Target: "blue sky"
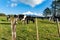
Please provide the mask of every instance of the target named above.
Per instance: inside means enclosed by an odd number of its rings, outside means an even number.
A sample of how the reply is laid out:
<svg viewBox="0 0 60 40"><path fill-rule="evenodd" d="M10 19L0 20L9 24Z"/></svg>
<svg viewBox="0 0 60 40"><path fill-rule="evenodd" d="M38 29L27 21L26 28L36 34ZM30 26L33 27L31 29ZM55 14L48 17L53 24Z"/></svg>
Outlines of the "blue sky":
<svg viewBox="0 0 60 40"><path fill-rule="evenodd" d="M39 14L43 13L44 9L48 7L50 7L51 3L52 5L52 0L0 0L0 13L11 14L20 14L30 11L30 12Z"/></svg>

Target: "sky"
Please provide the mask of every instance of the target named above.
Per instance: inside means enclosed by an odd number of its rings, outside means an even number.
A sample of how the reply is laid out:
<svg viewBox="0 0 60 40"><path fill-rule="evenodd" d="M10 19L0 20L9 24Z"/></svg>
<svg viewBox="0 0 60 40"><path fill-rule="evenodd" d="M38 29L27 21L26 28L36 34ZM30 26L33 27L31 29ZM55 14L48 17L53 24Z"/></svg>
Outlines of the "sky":
<svg viewBox="0 0 60 40"><path fill-rule="evenodd" d="M27 13L28 14L33 13L33 15L36 14L42 14L44 10L48 7L50 7L51 3L52 5L52 0L0 0L0 13L11 14L23 14Z"/></svg>

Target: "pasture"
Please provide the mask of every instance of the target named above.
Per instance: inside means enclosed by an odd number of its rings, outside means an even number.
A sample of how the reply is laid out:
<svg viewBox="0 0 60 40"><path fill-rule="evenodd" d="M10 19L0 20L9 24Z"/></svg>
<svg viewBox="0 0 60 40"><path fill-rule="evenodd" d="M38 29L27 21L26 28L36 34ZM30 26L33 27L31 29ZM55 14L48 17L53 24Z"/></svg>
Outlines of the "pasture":
<svg viewBox="0 0 60 40"><path fill-rule="evenodd" d="M47 19L41 20L43 19L38 19L37 23L38 21L38 27L39 31L38 29L39 33L39 40L60 40L60 38L58 36L57 24L56 23L52 21L48 21ZM16 37L17 35L16 40L36 40L36 30L35 23L34 25L31 21L29 24L22 24L19 20L16 28ZM10 28L11 25L9 20L8 22L5 16L0 16L0 40L12 40L11 27Z"/></svg>

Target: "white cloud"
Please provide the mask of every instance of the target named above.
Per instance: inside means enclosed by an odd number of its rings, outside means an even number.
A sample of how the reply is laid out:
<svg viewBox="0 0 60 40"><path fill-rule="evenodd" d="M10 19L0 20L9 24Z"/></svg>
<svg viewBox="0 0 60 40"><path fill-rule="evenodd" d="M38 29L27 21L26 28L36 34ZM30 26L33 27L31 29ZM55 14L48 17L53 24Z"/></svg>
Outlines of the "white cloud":
<svg viewBox="0 0 60 40"><path fill-rule="evenodd" d="M42 13L38 13L38 14L35 15L37 16L43 16L43 14Z"/></svg>
<svg viewBox="0 0 60 40"><path fill-rule="evenodd" d="M10 7L8 6L12 7L16 7L18 5L17 0L11 0L6 2L9 3L5 6ZM12 2L11 3L11 1L12 1Z"/></svg>
<svg viewBox="0 0 60 40"><path fill-rule="evenodd" d="M30 5L31 7L35 7L35 6L40 4L45 0L12 0L10 1L17 2L18 1L27 5Z"/></svg>
<svg viewBox="0 0 60 40"><path fill-rule="evenodd" d="M19 1L25 4L32 6L30 7L35 7L35 6L40 4L45 0L21 0Z"/></svg>
<svg viewBox="0 0 60 40"><path fill-rule="evenodd" d="M11 7L16 7L17 5L17 3L11 3Z"/></svg>
<svg viewBox="0 0 60 40"><path fill-rule="evenodd" d="M33 15L33 13L29 11L21 14L29 15Z"/></svg>
<svg viewBox="0 0 60 40"><path fill-rule="evenodd" d="M30 11L28 11L24 13L21 13L25 15L30 15L41 16L43 17L43 14L41 13L34 13Z"/></svg>

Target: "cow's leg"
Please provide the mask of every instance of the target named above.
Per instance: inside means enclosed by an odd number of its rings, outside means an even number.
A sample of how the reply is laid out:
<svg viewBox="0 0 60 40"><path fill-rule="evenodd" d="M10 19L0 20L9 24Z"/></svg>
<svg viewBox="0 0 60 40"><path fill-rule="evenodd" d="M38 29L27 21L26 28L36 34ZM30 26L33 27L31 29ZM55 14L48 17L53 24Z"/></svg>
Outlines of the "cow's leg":
<svg viewBox="0 0 60 40"><path fill-rule="evenodd" d="M35 19L31 19L33 20L33 23L35 23Z"/></svg>
<svg viewBox="0 0 60 40"><path fill-rule="evenodd" d="M28 24L28 21L26 20L24 20L24 24Z"/></svg>
<svg viewBox="0 0 60 40"><path fill-rule="evenodd" d="M35 20L33 18L33 23L35 23Z"/></svg>
<svg viewBox="0 0 60 40"><path fill-rule="evenodd" d="M21 21L24 23L22 24L25 24L25 20Z"/></svg>
<svg viewBox="0 0 60 40"><path fill-rule="evenodd" d="M34 23L35 23L35 20L33 19L30 20Z"/></svg>
<svg viewBox="0 0 60 40"><path fill-rule="evenodd" d="M7 20L8 22L8 17Z"/></svg>
<svg viewBox="0 0 60 40"><path fill-rule="evenodd" d="M27 24L29 24L29 20L27 18Z"/></svg>

